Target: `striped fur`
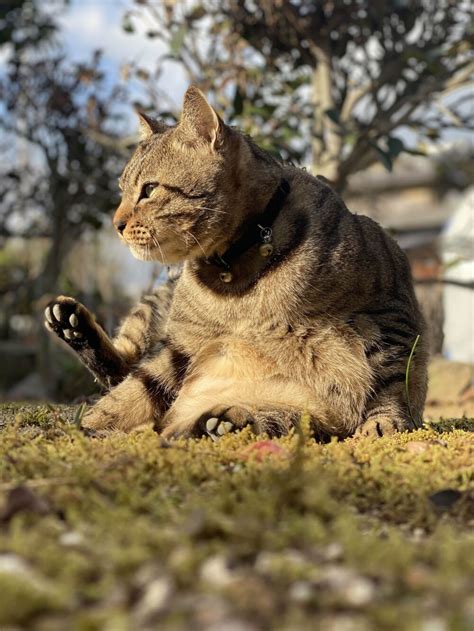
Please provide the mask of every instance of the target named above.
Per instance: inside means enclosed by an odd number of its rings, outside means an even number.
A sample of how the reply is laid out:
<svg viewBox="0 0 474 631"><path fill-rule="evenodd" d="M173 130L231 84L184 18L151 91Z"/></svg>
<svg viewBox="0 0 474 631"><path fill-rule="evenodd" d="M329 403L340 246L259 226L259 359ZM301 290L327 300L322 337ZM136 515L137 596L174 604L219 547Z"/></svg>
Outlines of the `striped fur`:
<svg viewBox="0 0 474 631"><path fill-rule="evenodd" d="M226 127L195 88L187 91L181 123L174 128L157 127L148 122L148 134L136 151L120 179L124 197L114 219L122 238L137 257L165 262L184 261L183 273L174 286L173 298L166 288L160 297L146 299L129 315L113 342L114 350L128 368L130 374L101 399L85 417L84 426L97 429L117 428L127 431L151 422L163 436L195 436L218 427L218 433L247 424L273 435L287 432L304 411L309 414L316 436L381 435L420 426L427 386L427 356L425 326L414 294L408 261L395 242L372 220L352 214L327 183L293 167L278 163L236 130ZM290 193L272 227L273 255L262 258L257 243L232 262L232 282L222 282L219 268L208 260L215 255L222 256L242 233L242 226L263 211L283 177L290 183ZM411 364L407 390L406 379L408 359L418 335L419 339Z"/></svg>

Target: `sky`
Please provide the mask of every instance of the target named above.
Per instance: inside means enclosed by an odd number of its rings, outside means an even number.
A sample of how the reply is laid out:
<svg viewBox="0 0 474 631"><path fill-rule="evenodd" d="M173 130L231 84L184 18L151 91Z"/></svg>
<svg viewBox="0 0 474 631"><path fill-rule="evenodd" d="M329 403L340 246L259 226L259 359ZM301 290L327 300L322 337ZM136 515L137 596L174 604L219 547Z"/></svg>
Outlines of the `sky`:
<svg viewBox="0 0 474 631"><path fill-rule="evenodd" d="M150 39L145 36L143 27L138 21L134 22L137 30L132 35L125 32L122 27L123 14L134 4L125 0L72 0L69 6L60 16L58 21L60 25L60 36L72 60L80 60L88 57L97 47L104 51L104 63L112 79L118 77L121 66L134 62L146 69L153 70L158 56L164 52L164 45L156 39ZM166 64L160 82L176 105L180 102L187 86L185 75L176 64Z"/></svg>
<svg viewBox="0 0 474 631"><path fill-rule="evenodd" d="M119 0L74 0L58 20L60 27L60 36L69 55L73 60L78 61L88 58L95 49L100 48L104 51L103 65L113 82L119 76L121 66L133 62L139 63L142 68L153 70L158 54L163 53L163 45L156 40L151 40L144 35L141 39L136 32L132 35L125 33L122 27L122 17L131 3ZM139 294L149 283L149 279L154 274L153 264L136 260L125 245L112 233L107 231L104 236L113 259L119 257L125 272L124 286L131 287L133 294ZM161 78L161 85L176 104L181 101L187 86L186 77L175 66L167 65ZM131 125L130 134L134 133L137 128L136 116L130 106L128 119Z"/></svg>

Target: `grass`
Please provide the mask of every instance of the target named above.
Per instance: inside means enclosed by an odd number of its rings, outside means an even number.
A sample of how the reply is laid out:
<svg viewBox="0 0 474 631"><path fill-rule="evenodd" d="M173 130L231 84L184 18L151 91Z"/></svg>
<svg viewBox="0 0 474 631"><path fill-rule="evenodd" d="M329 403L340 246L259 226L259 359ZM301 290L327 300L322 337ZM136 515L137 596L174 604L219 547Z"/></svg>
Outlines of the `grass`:
<svg viewBox="0 0 474 631"><path fill-rule="evenodd" d="M85 438L74 426L75 409L6 405L0 408L0 521L0 628L27 628L43 630L114 631L143 629L278 630L322 629L465 630L474 628L474 486L474 419L441 421L417 432L373 441L364 439L317 445L303 433L275 441L258 441L247 433L225 437L215 444L209 440L165 443L151 431L132 436L114 435L102 440Z"/></svg>

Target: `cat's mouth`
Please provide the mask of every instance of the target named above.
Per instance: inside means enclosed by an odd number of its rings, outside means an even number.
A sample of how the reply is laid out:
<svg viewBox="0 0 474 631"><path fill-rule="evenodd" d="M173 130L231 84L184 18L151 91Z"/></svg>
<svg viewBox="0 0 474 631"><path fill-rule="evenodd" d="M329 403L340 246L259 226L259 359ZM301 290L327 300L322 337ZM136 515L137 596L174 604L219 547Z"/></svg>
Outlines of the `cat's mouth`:
<svg viewBox="0 0 474 631"><path fill-rule="evenodd" d="M166 265L166 264L177 263L183 259L183 253L177 251L173 244L171 239L155 240L145 244L128 243L131 252L135 258L145 261L158 261Z"/></svg>

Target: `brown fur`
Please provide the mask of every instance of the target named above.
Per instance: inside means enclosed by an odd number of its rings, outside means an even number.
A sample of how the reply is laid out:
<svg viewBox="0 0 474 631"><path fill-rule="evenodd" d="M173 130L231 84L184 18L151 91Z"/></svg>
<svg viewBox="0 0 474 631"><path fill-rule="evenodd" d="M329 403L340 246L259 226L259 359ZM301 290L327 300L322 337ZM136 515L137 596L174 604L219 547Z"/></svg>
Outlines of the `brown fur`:
<svg viewBox="0 0 474 631"><path fill-rule="evenodd" d="M96 429L116 428L128 431L149 422L166 436L190 436L206 432L206 419L221 419L223 431L251 422L255 430L278 434L287 432L304 411L310 415L316 435L350 436L356 432L378 435L421 425L427 383L425 326L414 295L408 261L395 242L373 220L351 214L336 193L325 182L291 166L278 163L242 134L224 125L197 89L191 87L186 94L181 123L170 129L142 117L145 136L120 178L123 198L113 221L136 257L170 263L186 261L172 296L167 287L160 288L161 298L150 298L136 308L125 322L108 352L125 362L131 372L93 407L83 420L86 427ZM261 256L258 242L231 262L232 282L223 282L214 255L223 256L245 231L251 220L262 214L283 178L290 184L290 191L272 226L273 255ZM411 364L408 401L405 380L408 359L417 335L421 335Z"/></svg>

